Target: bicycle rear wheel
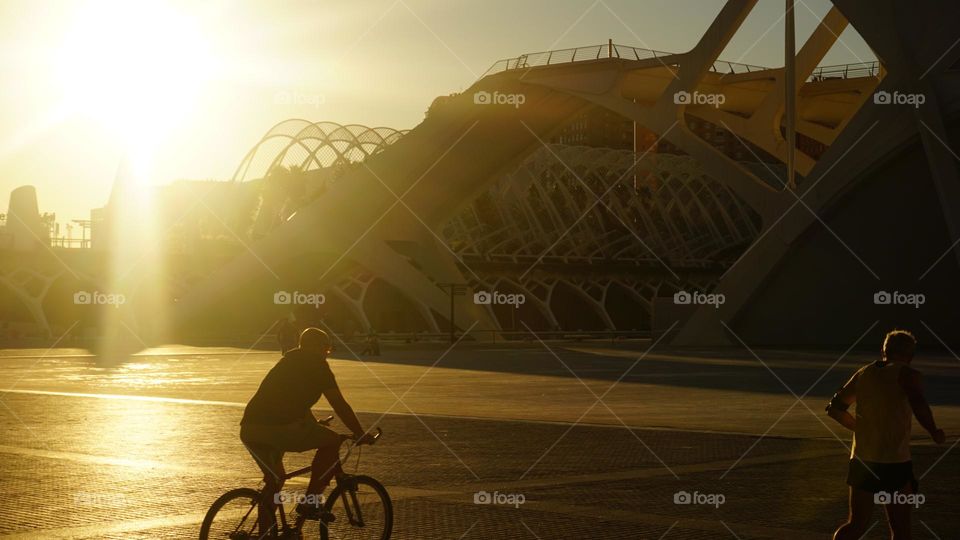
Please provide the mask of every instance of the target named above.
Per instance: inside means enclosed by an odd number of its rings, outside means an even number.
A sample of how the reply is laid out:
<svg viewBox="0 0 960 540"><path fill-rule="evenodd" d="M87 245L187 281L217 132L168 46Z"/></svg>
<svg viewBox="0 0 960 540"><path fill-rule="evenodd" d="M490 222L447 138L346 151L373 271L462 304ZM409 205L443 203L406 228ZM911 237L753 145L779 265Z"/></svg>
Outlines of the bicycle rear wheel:
<svg viewBox="0 0 960 540"><path fill-rule="evenodd" d="M335 517L332 522L321 522L318 526L321 540L337 539L356 540L389 540L392 531L393 517L392 503L384 486L369 476L353 476L346 478L332 491L323 508ZM307 540L311 537L305 533L303 538Z"/></svg>
<svg viewBox="0 0 960 540"><path fill-rule="evenodd" d="M260 537L258 503L261 494L254 489L246 488L239 488L226 493L216 500L207 512L201 527L199 540L252 540Z"/></svg>

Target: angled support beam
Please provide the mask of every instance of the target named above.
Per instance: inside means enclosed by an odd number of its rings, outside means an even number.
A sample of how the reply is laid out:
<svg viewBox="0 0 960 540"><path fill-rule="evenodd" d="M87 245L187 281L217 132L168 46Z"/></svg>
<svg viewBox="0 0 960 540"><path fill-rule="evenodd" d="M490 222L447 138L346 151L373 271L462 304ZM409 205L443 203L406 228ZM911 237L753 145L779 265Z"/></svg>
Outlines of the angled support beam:
<svg viewBox="0 0 960 540"><path fill-rule="evenodd" d="M957 154L949 147L951 141L943 123L944 114L938 99L936 81L960 54L955 41L956 33L947 31L931 32L926 31L933 21L954 20L960 15L960 7L954 3L944 3L927 0L908 5L888 0L867 5L849 0L834 0L835 4L852 18L853 24L864 39L883 61L885 67L895 79L894 85L883 85L891 91L923 94L926 102L916 109L916 128L923 144L953 248L954 259L960 264L960 176L957 169ZM922 34L925 39L917 39Z"/></svg>

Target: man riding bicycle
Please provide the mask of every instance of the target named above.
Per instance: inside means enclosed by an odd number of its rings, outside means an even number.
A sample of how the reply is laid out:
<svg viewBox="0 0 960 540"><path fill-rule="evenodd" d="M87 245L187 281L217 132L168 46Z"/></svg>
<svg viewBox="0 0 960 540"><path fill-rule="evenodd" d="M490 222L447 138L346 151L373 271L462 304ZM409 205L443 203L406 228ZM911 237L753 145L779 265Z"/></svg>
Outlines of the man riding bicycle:
<svg viewBox="0 0 960 540"><path fill-rule="evenodd" d="M324 395L335 413L357 438L357 444L372 444L376 438L365 432L354 411L343 396L327 361L327 356L332 350L330 338L324 331L312 327L304 330L299 336L299 347L288 351L263 379L257 391L247 404L241 422L240 438L263 472L265 485L259 511L261 531L270 531L274 526L275 497L282 487L285 472L281 461L285 452L303 452L316 449L305 500L314 502L299 503L296 510L309 519L321 519L320 496L331 480L339 457L340 435L318 423L310 409Z"/></svg>

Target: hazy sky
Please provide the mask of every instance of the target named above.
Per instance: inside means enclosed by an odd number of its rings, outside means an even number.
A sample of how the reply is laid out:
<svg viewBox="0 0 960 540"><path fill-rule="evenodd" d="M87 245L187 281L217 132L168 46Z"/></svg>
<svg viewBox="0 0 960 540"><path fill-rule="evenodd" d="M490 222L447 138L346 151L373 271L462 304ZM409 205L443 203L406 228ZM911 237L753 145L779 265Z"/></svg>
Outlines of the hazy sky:
<svg viewBox="0 0 960 540"><path fill-rule="evenodd" d="M617 43L674 52L690 50L724 4L717 0L354 0L350 2L275 0L259 2L78 2L2 0L0 10L0 210L4 210L11 190L23 184L37 185L41 211L56 211L60 220L87 217L90 208L104 205L121 156L147 148L152 156L149 172L153 182L164 183L181 178L229 178L248 149L275 123L293 117L408 129L417 125L434 97L464 90L496 60L529 52L605 43L609 37ZM783 0L761 0L721 59L776 67L783 64ZM824 61L824 65L874 60L874 55L850 27ZM825 0L797 0L797 40L801 44L831 5ZM301 105L278 103L274 97L282 90L303 98Z"/></svg>

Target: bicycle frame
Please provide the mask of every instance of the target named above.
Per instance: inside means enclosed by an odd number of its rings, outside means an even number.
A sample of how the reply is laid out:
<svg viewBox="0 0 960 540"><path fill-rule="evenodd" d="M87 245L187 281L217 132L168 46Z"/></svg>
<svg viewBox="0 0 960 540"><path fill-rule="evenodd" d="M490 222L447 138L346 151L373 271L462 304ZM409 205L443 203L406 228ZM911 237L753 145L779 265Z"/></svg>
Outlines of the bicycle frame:
<svg viewBox="0 0 960 540"><path fill-rule="evenodd" d="M347 474L343 471L342 462L348 458L357 444L349 446L343 458L339 456L333 468L333 477L336 481L337 486L342 488L342 496L344 507L349 523L360 527L364 526L363 518L360 509L360 505L357 499L356 486L352 479L352 475ZM279 511L280 519L278 531L281 535L301 530L306 518L302 515L298 515L292 528L288 524L285 511L282 502L278 502L275 509ZM283 475L283 482L293 478L311 473L313 466L307 466ZM353 437L342 435L341 445ZM378 438L382 432L378 427L378 433L373 437ZM320 423L327 423L333 418L330 417ZM350 501L346 500L348 493Z"/></svg>
<svg viewBox="0 0 960 540"><path fill-rule="evenodd" d="M278 531L281 535L293 531L299 531L302 527L305 521L305 517L299 514L294 522L294 526L290 528L286 518L286 513L282 502L277 502L276 507L280 517L280 522L278 526ZM312 466L307 466L300 469L288 473L283 476L283 481L311 473ZM341 485L341 479L344 475L341 459L338 459L334 466L334 474L333 476L336 481L338 486Z"/></svg>

